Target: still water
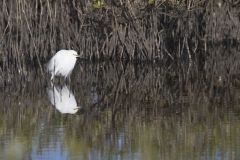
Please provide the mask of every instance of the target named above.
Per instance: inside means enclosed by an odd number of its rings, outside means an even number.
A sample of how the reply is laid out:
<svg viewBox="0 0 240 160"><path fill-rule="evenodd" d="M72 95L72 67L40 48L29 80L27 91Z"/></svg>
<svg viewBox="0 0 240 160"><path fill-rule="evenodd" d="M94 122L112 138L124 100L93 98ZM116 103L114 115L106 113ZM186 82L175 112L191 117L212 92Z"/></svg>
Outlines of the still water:
<svg viewBox="0 0 240 160"><path fill-rule="evenodd" d="M16 78L1 85L0 100L0 159L8 160L23 159L39 159L50 160L81 159L86 160L111 159L115 160L122 159L162 160L225 159L240 159L240 110L239 97L240 90L228 84L219 84L211 83L210 87L203 87L200 80L186 83L186 76L180 74L180 72L159 66L147 65L142 66L130 64L110 64L101 63L97 64L78 64L74 70L71 83L66 84L60 79L51 84L48 77L31 71L24 79Z"/></svg>

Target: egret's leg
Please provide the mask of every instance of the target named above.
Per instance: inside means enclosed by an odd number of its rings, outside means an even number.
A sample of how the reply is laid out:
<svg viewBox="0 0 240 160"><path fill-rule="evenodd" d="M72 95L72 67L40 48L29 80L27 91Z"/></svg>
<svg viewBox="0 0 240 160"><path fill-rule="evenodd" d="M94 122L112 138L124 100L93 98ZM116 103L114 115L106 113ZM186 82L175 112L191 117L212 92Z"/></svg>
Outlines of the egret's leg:
<svg viewBox="0 0 240 160"><path fill-rule="evenodd" d="M67 77L66 75L64 78L64 83L66 84L68 82Z"/></svg>
<svg viewBox="0 0 240 160"><path fill-rule="evenodd" d="M71 84L71 80L70 76L67 77L69 84Z"/></svg>
<svg viewBox="0 0 240 160"><path fill-rule="evenodd" d="M53 89L54 86L53 81L51 81L51 86Z"/></svg>
<svg viewBox="0 0 240 160"><path fill-rule="evenodd" d="M54 74L52 74L51 76L51 80L52 82L54 78Z"/></svg>
<svg viewBox="0 0 240 160"><path fill-rule="evenodd" d="M58 77L58 84L61 84L61 77Z"/></svg>

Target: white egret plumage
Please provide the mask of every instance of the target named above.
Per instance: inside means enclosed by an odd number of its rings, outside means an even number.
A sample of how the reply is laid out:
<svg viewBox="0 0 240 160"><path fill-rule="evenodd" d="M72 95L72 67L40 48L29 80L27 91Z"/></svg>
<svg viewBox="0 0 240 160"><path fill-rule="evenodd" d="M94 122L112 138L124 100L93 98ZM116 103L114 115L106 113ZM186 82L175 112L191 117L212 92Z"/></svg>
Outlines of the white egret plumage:
<svg viewBox="0 0 240 160"><path fill-rule="evenodd" d="M73 50L60 50L51 58L47 65L47 69L50 74L51 72L51 80L55 79L54 78L54 76L63 76L65 79L70 76L71 73L76 63L77 57L81 57L77 54L77 52Z"/></svg>
<svg viewBox="0 0 240 160"><path fill-rule="evenodd" d="M47 91L48 97L51 103L55 106L58 111L64 114L68 113L69 114L74 114L81 108L77 106L77 103L75 98L73 94L68 88L66 85L62 87L53 85L52 87L48 88L47 87Z"/></svg>

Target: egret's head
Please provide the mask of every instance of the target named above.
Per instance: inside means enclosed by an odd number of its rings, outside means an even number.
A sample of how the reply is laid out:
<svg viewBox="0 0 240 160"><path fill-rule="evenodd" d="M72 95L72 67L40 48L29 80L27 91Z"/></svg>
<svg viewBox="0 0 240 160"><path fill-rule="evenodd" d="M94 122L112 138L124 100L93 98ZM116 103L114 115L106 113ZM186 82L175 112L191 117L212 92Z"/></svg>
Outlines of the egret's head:
<svg viewBox="0 0 240 160"><path fill-rule="evenodd" d="M80 55L78 55L76 51L72 50L69 50L70 54L77 58L78 57L80 57Z"/></svg>

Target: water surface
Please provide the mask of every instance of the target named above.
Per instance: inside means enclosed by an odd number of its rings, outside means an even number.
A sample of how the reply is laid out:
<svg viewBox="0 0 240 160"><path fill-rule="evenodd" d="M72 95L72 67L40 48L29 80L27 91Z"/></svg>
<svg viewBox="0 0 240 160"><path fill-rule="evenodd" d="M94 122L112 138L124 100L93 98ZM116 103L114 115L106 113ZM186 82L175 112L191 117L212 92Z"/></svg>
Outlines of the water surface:
<svg viewBox="0 0 240 160"><path fill-rule="evenodd" d="M197 80L186 85L183 77L177 73L160 66L149 65L117 64L100 63L96 64L82 64L77 65L73 72L71 84L65 84L61 79L53 84L49 82L50 77L44 77L37 73L30 73L28 80L14 80L1 85L0 100L0 159L95 159L160 159L164 160L183 159L238 159L240 155L240 125L239 88L229 85L214 83L210 86L203 87Z"/></svg>

